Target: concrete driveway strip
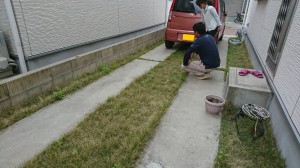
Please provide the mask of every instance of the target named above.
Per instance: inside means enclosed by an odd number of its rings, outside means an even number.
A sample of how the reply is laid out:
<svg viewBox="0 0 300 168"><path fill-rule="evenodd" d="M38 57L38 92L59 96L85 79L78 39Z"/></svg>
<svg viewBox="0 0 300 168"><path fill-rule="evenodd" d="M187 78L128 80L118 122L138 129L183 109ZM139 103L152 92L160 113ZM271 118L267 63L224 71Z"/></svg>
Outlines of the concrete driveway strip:
<svg viewBox="0 0 300 168"><path fill-rule="evenodd" d="M77 92L64 98L64 100L57 102L42 109L30 116L18 122L0 133L0 168L13 167L17 167L37 154L47 147L52 142L76 126L80 121L84 119L86 115L94 111L99 104L105 102L110 97L116 95L124 88L132 82L133 80L142 75L158 64L159 62L143 60L135 60L130 63L118 69L107 76L103 77ZM163 45L146 54L148 59L153 59L158 57L163 60L176 50L165 50Z"/></svg>
<svg viewBox="0 0 300 168"><path fill-rule="evenodd" d="M191 75L190 74L181 88L171 106L168 110L157 130L154 137L150 142L145 150L145 155L139 162L137 166L139 168L208 168L213 167L214 160L216 156L218 147L220 123L220 116L208 114L205 109L205 102L204 100L205 96L210 94L222 96L224 95L224 73L220 71L212 71L212 78L205 80L200 80Z"/></svg>
<svg viewBox="0 0 300 168"><path fill-rule="evenodd" d="M220 58L221 59L220 68L226 68L227 57L228 47L228 39L223 38L223 40L218 42L218 47Z"/></svg>

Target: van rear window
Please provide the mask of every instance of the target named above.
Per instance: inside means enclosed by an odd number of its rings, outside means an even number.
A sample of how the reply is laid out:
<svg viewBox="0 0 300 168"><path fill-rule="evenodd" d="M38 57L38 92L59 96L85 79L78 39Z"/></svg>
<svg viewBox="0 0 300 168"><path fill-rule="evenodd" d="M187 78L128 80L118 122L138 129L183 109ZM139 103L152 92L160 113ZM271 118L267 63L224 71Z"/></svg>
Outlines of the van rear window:
<svg viewBox="0 0 300 168"><path fill-rule="evenodd" d="M200 13L200 8L195 4L194 0L175 0L175 2L174 6L173 11L179 12L192 13Z"/></svg>

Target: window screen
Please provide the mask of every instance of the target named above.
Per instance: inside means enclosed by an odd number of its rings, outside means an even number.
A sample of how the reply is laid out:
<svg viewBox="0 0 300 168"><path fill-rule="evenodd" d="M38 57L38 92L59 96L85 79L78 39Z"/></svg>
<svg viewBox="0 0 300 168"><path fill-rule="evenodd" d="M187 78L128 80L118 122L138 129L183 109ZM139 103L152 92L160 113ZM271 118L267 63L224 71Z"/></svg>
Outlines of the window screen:
<svg viewBox="0 0 300 168"><path fill-rule="evenodd" d="M267 58L267 63L273 74L275 73L279 60L284 41L287 33L287 30L289 26L293 12L295 8L296 0L283 0L279 11L275 25L272 36L269 46Z"/></svg>

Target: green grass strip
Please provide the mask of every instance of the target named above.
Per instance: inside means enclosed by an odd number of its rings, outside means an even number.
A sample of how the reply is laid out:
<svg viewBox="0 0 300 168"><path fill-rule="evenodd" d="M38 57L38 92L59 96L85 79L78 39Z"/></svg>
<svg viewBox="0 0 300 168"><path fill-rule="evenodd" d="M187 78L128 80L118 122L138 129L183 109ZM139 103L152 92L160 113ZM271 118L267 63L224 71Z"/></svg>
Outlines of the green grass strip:
<svg viewBox="0 0 300 168"><path fill-rule="evenodd" d="M34 158L26 163L24 167L99 167L103 168L122 167L135 167L136 161L143 151L145 145L151 137L156 127L172 102L182 84L186 78L187 74L183 72L180 67L184 50L178 50L167 59L159 64L144 75L135 80L118 95L114 97L109 98L106 103L99 106L97 110L85 119L73 130L52 144L45 150Z"/></svg>
<svg viewBox="0 0 300 168"><path fill-rule="evenodd" d="M255 121L248 119L242 119L238 120L242 141L237 137L237 131L233 117L240 108L234 107L230 102L225 105L222 114L220 136L218 153L216 158L214 167L221 168L250 167L248 168L257 167L270 168L274 167L278 168L285 167L285 163L281 156L279 151L276 146L276 142L272 133L271 124L270 120L264 122L265 126L265 135L252 143L252 138L254 133L254 129ZM249 58L245 44L237 45L233 45L229 44L227 60L227 71L229 67L252 68L253 67Z"/></svg>
<svg viewBox="0 0 300 168"><path fill-rule="evenodd" d="M97 71L86 75L80 78L73 81L67 86L63 88L57 88L50 92L40 96L34 98L30 100L22 106L16 108L12 107L13 108L0 112L0 130L4 129L18 121L34 113L44 107L45 107L54 102L63 99L67 95L75 91L80 89L94 81L106 75L120 67L139 57L147 52L152 50L163 43L163 40L156 43L148 46L138 51L137 52L126 57L115 61L108 65L101 65Z"/></svg>

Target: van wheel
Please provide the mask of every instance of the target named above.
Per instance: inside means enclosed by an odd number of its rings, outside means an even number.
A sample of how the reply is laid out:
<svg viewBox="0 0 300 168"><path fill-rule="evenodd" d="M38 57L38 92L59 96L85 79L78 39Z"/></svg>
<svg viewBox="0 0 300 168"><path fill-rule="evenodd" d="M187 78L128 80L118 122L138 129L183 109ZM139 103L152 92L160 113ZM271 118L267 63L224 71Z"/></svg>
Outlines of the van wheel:
<svg viewBox="0 0 300 168"><path fill-rule="evenodd" d="M165 47L168 49L170 49L174 46L174 42L165 40Z"/></svg>

